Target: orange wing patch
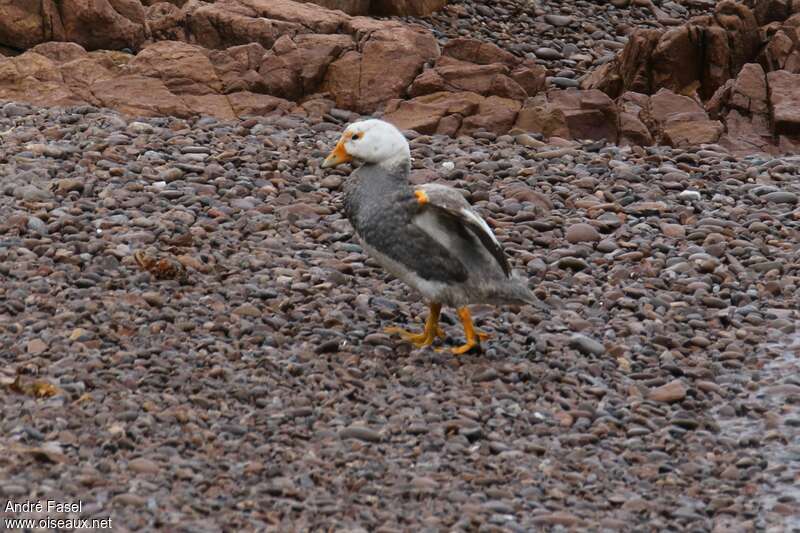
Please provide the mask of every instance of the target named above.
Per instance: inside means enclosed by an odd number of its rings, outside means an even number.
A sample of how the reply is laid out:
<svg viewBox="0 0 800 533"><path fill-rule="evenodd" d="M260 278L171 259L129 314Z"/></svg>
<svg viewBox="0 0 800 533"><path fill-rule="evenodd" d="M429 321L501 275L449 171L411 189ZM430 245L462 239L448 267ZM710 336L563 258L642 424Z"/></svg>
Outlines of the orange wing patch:
<svg viewBox="0 0 800 533"><path fill-rule="evenodd" d="M414 193L420 205L424 205L429 202L429 200L428 196L424 191L420 190L416 190Z"/></svg>

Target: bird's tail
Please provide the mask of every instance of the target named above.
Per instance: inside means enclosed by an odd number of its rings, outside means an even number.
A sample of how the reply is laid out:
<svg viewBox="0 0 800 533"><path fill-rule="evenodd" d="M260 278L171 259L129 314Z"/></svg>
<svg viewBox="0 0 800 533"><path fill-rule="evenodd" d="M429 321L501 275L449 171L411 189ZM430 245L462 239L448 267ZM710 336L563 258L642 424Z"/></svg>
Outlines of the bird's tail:
<svg viewBox="0 0 800 533"><path fill-rule="evenodd" d="M543 311L551 311L550 306L545 302L538 298L530 289L527 284L527 280L512 273L510 285L508 283L507 303L522 305L531 305Z"/></svg>

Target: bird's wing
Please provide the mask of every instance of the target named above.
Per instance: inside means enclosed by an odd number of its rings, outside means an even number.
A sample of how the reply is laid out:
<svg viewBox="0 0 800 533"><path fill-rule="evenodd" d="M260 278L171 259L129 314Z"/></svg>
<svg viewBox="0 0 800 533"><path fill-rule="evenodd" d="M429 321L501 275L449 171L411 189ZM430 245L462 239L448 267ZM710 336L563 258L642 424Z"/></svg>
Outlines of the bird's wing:
<svg viewBox="0 0 800 533"><path fill-rule="evenodd" d="M426 184L415 188L415 194L422 207L422 214L433 212L437 215L445 217L462 228L465 228L478 238L483 247L492 255L502 269L506 276L510 276L511 269L503 249L491 229L483 218L476 212L459 192L447 186L436 184Z"/></svg>

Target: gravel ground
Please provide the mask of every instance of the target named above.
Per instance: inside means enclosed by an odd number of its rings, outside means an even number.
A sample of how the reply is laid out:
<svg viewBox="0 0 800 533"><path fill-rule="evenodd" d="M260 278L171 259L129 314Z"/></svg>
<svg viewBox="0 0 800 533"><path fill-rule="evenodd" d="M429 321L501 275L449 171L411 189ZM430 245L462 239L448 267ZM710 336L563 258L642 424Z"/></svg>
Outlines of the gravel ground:
<svg viewBox="0 0 800 533"><path fill-rule="evenodd" d="M559 87L577 86L582 75L611 60L623 47L630 32L637 28L666 28L684 23L693 16L712 13L717 2L713 0L691 0L682 2L639 0L613 0L609 2L574 1L499 0L492 2L465 0L451 0L447 8L425 18L407 17L403 19L420 24L432 30L442 44L455 37L472 37L493 43L519 56L526 56L549 68L552 85Z"/></svg>
<svg viewBox="0 0 800 533"><path fill-rule="evenodd" d="M552 310L474 308L478 326L493 334L483 353L463 356L411 349L380 332L387 325L419 325L426 307L364 255L339 212L339 192L346 170L323 174L317 167L343 128L334 116L315 124L291 117L236 120L131 119L90 107L58 111L8 104L0 107L0 462L0 494L15 501L44 498L83 502L83 517L113 517L116 530L219 531L223 530L522 531L544 529L743 531L799 528L798 464L800 453L800 379L797 372L800 245L798 157L733 159L719 147L627 149L590 144L534 147L530 139L479 134L477 138L418 137L412 141L416 181L441 180L461 189L491 223L519 269ZM443 316L450 346L462 340L452 309Z"/></svg>

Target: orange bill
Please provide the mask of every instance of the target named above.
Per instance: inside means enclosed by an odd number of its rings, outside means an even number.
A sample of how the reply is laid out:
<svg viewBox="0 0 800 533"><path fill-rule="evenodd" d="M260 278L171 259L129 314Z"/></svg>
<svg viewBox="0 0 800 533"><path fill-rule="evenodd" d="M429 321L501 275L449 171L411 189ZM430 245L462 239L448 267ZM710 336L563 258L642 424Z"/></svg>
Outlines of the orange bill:
<svg viewBox="0 0 800 533"><path fill-rule="evenodd" d="M339 141L334 149L323 162L321 166L323 168L329 168L352 161L352 156L346 152L345 145L346 140L343 136Z"/></svg>

